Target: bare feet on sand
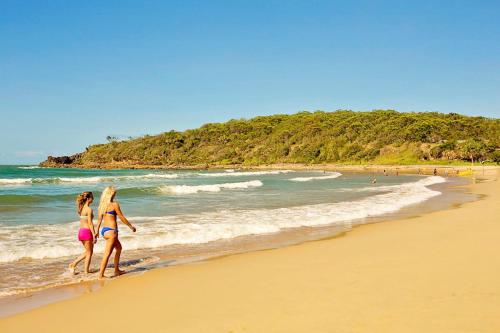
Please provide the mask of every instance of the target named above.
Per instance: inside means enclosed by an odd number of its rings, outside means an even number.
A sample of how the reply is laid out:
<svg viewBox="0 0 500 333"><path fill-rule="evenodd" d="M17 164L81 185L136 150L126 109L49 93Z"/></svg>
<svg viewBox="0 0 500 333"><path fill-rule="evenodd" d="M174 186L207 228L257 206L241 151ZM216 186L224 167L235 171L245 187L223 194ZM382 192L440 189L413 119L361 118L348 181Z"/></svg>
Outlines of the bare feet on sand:
<svg viewBox="0 0 500 333"><path fill-rule="evenodd" d="M114 275L115 276L117 276L122 275L126 273L126 271L118 269L119 270L115 270Z"/></svg>

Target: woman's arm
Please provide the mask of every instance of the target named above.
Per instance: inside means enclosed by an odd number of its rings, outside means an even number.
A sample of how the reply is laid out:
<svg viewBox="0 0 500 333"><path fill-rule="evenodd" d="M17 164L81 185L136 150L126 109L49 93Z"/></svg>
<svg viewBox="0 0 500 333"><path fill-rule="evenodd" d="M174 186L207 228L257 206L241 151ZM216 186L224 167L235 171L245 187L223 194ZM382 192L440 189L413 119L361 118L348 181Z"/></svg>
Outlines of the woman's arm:
<svg viewBox="0 0 500 333"><path fill-rule="evenodd" d="M94 219L94 211L93 213L92 208L89 207L87 211L87 225L92 233L92 237L96 237L95 236L94 222L91 221Z"/></svg>
<svg viewBox="0 0 500 333"><path fill-rule="evenodd" d="M87 212L88 219L87 223L88 227L91 231L94 239L95 237L95 231L93 221L93 211L89 206L88 210L88 214Z"/></svg>
<svg viewBox="0 0 500 333"><path fill-rule="evenodd" d="M99 236L99 232L101 224L103 219L103 215L101 214L99 214L98 217L97 231L95 235L95 238L98 238Z"/></svg>
<svg viewBox="0 0 500 333"><path fill-rule="evenodd" d="M121 210L120 206L116 201L115 204L115 209L121 221L125 224L134 232L136 231L136 228L126 219Z"/></svg>

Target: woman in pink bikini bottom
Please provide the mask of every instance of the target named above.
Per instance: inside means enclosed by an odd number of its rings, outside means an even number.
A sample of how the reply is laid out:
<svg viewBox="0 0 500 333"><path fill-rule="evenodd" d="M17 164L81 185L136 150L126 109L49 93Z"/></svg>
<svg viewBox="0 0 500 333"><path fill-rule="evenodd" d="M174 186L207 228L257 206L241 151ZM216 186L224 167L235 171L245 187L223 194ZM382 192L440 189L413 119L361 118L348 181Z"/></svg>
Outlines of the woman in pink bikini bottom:
<svg viewBox="0 0 500 333"><path fill-rule="evenodd" d="M69 265L69 268L73 274L78 263L85 259L85 273L89 273L89 270L91 259L93 252L93 247L96 240L93 222L93 212L90 206L93 201L93 196L92 192L84 192L78 195L76 202L80 223L80 227L78 233L78 240L81 241L85 249L83 253Z"/></svg>

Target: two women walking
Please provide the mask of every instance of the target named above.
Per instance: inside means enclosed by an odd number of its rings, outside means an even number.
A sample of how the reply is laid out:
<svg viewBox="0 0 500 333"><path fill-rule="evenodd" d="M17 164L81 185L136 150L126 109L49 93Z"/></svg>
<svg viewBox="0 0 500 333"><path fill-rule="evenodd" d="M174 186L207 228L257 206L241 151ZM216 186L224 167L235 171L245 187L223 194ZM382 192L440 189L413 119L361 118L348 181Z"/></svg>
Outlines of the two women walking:
<svg viewBox="0 0 500 333"><path fill-rule="evenodd" d="M120 258L122 247L118 235L118 230L117 217L135 233L136 229L126 218L122 212L119 203L115 201L116 190L110 186L105 188L101 196L98 211L98 218L97 231L94 227L93 220L93 211L90 207L93 201L93 196L92 192L84 192L78 196L76 202L77 210L80 220L80 228L78 234L78 238L86 250L68 266L73 273L77 264L85 259L85 273L90 273L90 264L93 251L93 247L99 236L99 232L106 242L102 260L100 265L99 274L99 279L105 278L104 273L111 255L115 250L114 265L114 276L120 275L124 273L119 267ZM100 229L102 223L104 228Z"/></svg>

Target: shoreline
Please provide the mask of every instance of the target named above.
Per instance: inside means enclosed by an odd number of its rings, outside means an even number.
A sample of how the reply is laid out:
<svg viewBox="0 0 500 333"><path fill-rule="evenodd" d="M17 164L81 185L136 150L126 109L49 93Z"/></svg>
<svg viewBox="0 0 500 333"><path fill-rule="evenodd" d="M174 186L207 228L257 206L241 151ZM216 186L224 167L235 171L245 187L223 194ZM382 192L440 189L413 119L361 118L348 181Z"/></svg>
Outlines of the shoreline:
<svg viewBox="0 0 500 333"><path fill-rule="evenodd" d="M293 163L280 163L256 165L226 164L228 165L207 165L209 164L180 166L178 165L150 165L119 163L109 163L104 165L94 164L85 165L69 164L45 165L41 167L48 168L91 169L114 170L132 169L139 170L215 170L230 169L253 170L271 169L310 170L323 170L332 171L336 170L368 172L383 172L384 169L393 172L397 171L408 174L433 174L434 168L442 175L447 171L453 170L464 171L471 170L475 172L484 170L491 170L499 167L495 165L470 165L469 163L451 164L409 164L405 165L389 164L371 164L367 163L359 164L341 164L329 163L315 164Z"/></svg>
<svg viewBox="0 0 500 333"><path fill-rule="evenodd" d="M471 203L466 203L457 209L444 210L423 215L416 217L382 223L363 225L363 228L356 228L350 232L347 236L338 238L333 240L322 240L307 242L297 245L270 250L231 255L228 257L221 257L193 264L162 268L150 271L143 275L137 276L131 276L118 279L105 288L101 288L98 292L88 294L69 300L48 305L28 312L3 319L0 319L0 329L6 323L16 322L16 318L22 318L29 319L34 314L47 312L50 316L54 311L49 310L55 308L62 309L60 304L70 304L78 307L81 302L94 304L97 306L105 306L105 304L97 304L95 299L100 299L109 297L110 292L116 296L116 290L126 291L124 285L133 284L138 288L142 289L144 283L138 280L150 280L159 275L168 279L173 272L175 279L176 272L196 270L201 267L202 272L198 272L203 275L210 273L213 269L207 267L214 265L221 266L221 262L230 261L236 261L241 265L246 265L248 260L247 257L257 257L261 260L268 261L270 253L280 252L294 252L294 256L301 256L301 252L296 249L321 246L312 244L329 244L322 246L331 247L329 246L337 247L336 243L341 239L341 243L360 242L356 239L358 234L371 234L371 230L376 233L378 229L389 230L394 227L399 225L400 229L404 229L406 224L401 222L410 222L414 225L416 220L426 220L435 215L443 214L448 215L457 215L456 211L461 211L479 205L483 206L485 201L498 200L498 187L488 191L480 190L486 187L490 188L493 185L498 185L498 180L494 183L488 181L465 186L478 194L482 192L492 192L490 193L485 193L487 196ZM497 170L488 170L488 179L497 178ZM325 253L318 255L325 260ZM187 287L181 280L182 289ZM156 326L152 326L153 330L159 328ZM55 331L57 331L57 327L52 327ZM127 301L121 298L123 302L127 303ZM298 258L292 257L292 261ZM203 302L209 301L204 298ZM7 328L15 326L4 326ZM264 273L271 273L268 270ZM290 292L294 290L286 289ZM239 302L237 306L242 306ZM212 322L213 325L219 324ZM195 330L185 330L188 331L197 331ZM433 227L439 227L438 224ZM301 264L307 264L302 261ZM314 269L318 269L318 267L313 267ZM222 270L225 266L223 263ZM458 258L461 255L457 254ZM257 265L257 262L252 263ZM145 289L150 289L144 286Z"/></svg>

